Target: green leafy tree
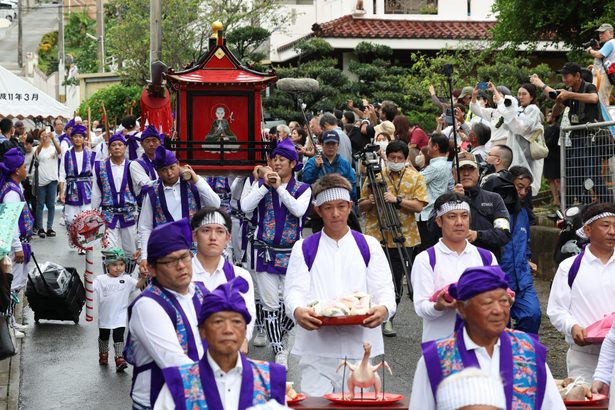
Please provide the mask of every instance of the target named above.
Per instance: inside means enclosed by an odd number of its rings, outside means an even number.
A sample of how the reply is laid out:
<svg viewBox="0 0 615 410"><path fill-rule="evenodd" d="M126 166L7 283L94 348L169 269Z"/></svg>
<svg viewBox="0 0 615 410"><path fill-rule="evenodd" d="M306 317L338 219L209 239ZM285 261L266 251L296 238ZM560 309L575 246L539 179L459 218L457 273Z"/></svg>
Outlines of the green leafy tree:
<svg viewBox="0 0 615 410"><path fill-rule="evenodd" d="M263 26L276 28L282 25L287 16L283 14L283 10L280 6L285 2L282 0L254 0L250 1L240 0L209 0L201 2L200 7L202 15L207 17L208 22L220 21L224 24L225 30L230 31L242 26L249 25L257 27Z"/></svg>
<svg viewBox="0 0 615 410"><path fill-rule="evenodd" d="M80 104L77 113L83 117L86 117L89 107L91 113L92 119L103 119L103 102L107 112L109 125L111 127L117 125L121 119L132 111L133 115L140 117L140 107L139 103L142 87L134 85L130 86L122 84L115 84L97 91L91 96Z"/></svg>
<svg viewBox="0 0 615 410"><path fill-rule="evenodd" d="M493 31L495 41L499 44L511 43L515 45L522 44L533 44L540 40L544 40L556 42L562 41L569 45L578 47L591 38L596 38L594 31L600 23L615 21L615 3L602 0L579 0L569 3L553 0L495 0L493 11L498 15L498 21Z"/></svg>
<svg viewBox="0 0 615 410"><path fill-rule="evenodd" d="M332 51L322 39L313 39L299 46L303 63L296 67L276 67L279 78L294 78L307 77L317 79L320 84L320 92L302 96L310 111L317 112L322 110L345 109L347 99L352 99L356 107L361 107L363 97L372 103L387 100L395 101L404 115L417 122L428 132L436 128L436 118L441 112L431 101L428 90L430 84L434 85L439 96L448 100L447 78L442 71L442 64L453 64L453 88L461 88L482 81L491 81L497 85L506 85L515 94L519 85L528 81L529 75L535 73L544 79L553 75L546 64L533 65L527 54L505 50L494 53L489 50L469 49L454 51L443 50L435 55L412 53L409 66L398 66L392 60L393 54L390 48L366 42L359 43L354 51L357 59L349 64L350 76L340 70L337 59L332 56ZM301 119L295 95L276 90L263 102L266 109L274 116L288 120ZM540 97L539 106L551 104Z"/></svg>
<svg viewBox="0 0 615 410"><path fill-rule="evenodd" d="M58 36L58 31L52 31L43 35L39 43L38 52L38 63L39 69L47 75L49 75L58 70L58 50L57 46Z"/></svg>
<svg viewBox="0 0 615 410"><path fill-rule="evenodd" d="M98 68L97 51L97 43L85 34L88 33L95 36L95 20L91 18L84 12L73 12L68 16L68 20L65 27L65 53L73 57L73 62L79 68L79 72L86 73L96 72Z"/></svg>
<svg viewBox="0 0 615 410"><path fill-rule="evenodd" d="M227 45L229 45L233 53L242 64L247 65L251 65L265 58L265 54L262 50L262 45L268 40L271 35L269 31L261 27L247 26L243 26L232 30L226 34Z"/></svg>
<svg viewBox="0 0 615 410"><path fill-rule="evenodd" d="M162 4L162 61L169 67L177 70L197 61L206 49L211 32L211 23L217 20L222 21L227 32L246 25L259 26L261 22L274 27L277 20L273 17L279 12L281 0L257 0L250 2L240 0L208 1L194 0L164 0ZM106 35L108 54L116 56L122 63L122 72L131 82L144 85L149 78L150 57L149 0L110 0L105 7L107 28ZM251 44L244 43L249 49ZM257 34L257 29L252 34Z"/></svg>
<svg viewBox="0 0 615 410"><path fill-rule="evenodd" d="M133 82L139 84L145 84L150 77L150 45L149 0L111 0L106 6L106 19L107 27L106 31L107 51L108 55L115 55L122 63L121 72ZM205 28L197 12L201 1L195 0L165 0L162 4L162 61L172 68L179 69L198 58L199 49Z"/></svg>

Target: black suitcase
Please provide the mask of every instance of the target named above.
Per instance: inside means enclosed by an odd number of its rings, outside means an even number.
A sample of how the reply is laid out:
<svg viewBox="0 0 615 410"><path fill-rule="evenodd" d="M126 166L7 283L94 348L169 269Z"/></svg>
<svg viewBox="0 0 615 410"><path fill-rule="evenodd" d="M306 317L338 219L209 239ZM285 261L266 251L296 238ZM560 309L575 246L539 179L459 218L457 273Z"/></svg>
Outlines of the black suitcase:
<svg viewBox="0 0 615 410"><path fill-rule="evenodd" d="M85 289L78 273L75 268L62 266L51 262L46 262L40 267L33 257L36 267L29 272L26 293L27 301L34 312L34 317L36 324L41 319L52 320L73 321L78 324L81 311L85 302Z"/></svg>

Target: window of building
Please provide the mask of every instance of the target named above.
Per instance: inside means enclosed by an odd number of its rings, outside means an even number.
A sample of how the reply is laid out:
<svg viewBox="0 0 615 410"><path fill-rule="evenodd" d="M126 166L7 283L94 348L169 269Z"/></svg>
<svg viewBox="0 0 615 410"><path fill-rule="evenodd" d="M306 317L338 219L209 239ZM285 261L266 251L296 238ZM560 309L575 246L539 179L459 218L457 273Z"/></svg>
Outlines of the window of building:
<svg viewBox="0 0 615 410"><path fill-rule="evenodd" d="M384 5L384 14L437 14L437 0L385 0Z"/></svg>
<svg viewBox="0 0 615 410"><path fill-rule="evenodd" d="M285 0L284 3L288 5L312 5L314 4L314 0Z"/></svg>

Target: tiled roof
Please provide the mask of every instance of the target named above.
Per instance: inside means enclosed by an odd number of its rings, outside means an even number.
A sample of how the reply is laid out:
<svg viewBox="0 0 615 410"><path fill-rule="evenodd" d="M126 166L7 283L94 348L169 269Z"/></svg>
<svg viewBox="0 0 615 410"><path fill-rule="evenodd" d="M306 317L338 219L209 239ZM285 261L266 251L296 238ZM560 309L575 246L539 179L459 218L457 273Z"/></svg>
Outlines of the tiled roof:
<svg viewBox="0 0 615 410"><path fill-rule="evenodd" d="M495 21L468 21L400 20L354 18L350 14L325 23L312 25L312 30L317 37L352 38L391 38L414 39L444 39L467 40L485 40L491 38L490 30L495 26Z"/></svg>

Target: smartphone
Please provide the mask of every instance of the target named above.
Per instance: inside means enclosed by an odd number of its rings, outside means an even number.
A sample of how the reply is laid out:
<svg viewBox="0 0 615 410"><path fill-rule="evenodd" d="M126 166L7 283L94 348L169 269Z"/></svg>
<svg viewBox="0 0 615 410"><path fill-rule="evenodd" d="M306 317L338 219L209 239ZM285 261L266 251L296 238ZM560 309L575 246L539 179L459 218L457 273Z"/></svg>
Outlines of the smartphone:
<svg viewBox="0 0 615 410"><path fill-rule="evenodd" d="M51 127L50 126L46 126L45 128L45 132L48 133L52 132L51 131Z"/></svg>
<svg viewBox="0 0 615 410"><path fill-rule="evenodd" d="M453 123L452 116L452 110L450 107L446 109L446 112L444 118L447 124L450 125Z"/></svg>
<svg viewBox="0 0 615 410"><path fill-rule="evenodd" d="M477 85L477 89L480 90L487 90L488 88L488 82L479 82Z"/></svg>

